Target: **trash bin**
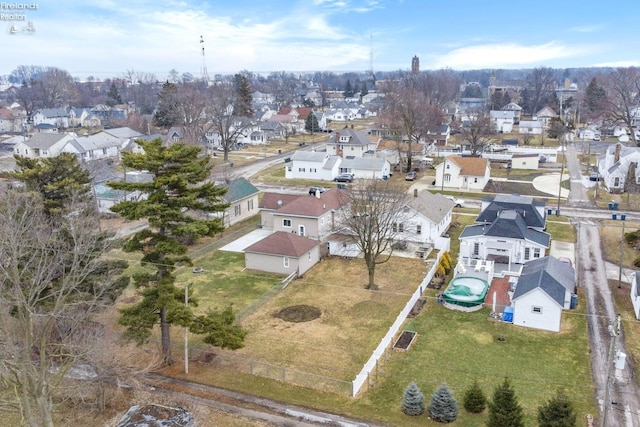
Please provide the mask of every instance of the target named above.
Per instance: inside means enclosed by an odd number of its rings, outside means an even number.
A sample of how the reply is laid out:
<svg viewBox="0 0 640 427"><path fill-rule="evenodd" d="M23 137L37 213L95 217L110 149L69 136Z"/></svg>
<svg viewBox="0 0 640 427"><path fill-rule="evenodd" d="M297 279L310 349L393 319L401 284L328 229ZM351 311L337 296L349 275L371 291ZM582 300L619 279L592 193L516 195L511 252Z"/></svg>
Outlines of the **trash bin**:
<svg viewBox="0 0 640 427"><path fill-rule="evenodd" d="M617 214L613 213L615 214L612 214L612 219L615 220L617 219Z"/></svg>
<svg viewBox="0 0 640 427"><path fill-rule="evenodd" d="M613 209L613 204L614 203L610 202L608 204L608 209L611 210Z"/></svg>
<svg viewBox="0 0 640 427"><path fill-rule="evenodd" d="M231 169L232 168L234 167L234 163L232 161L230 164Z"/></svg>
<svg viewBox="0 0 640 427"><path fill-rule="evenodd" d="M618 210L618 204L619 203L615 202L613 204L613 210Z"/></svg>
<svg viewBox="0 0 640 427"><path fill-rule="evenodd" d="M560 210L558 209L555 210L555 215L558 216L559 216L560 212Z"/></svg>
<svg viewBox="0 0 640 427"><path fill-rule="evenodd" d="M548 209L547 212L548 215L551 215L552 213L552 209Z"/></svg>
<svg viewBox="0 0 640 427"><path fill-rule="evenodd" d="M283 150L279 149L277 150L278 154L281 154L283 152L281 151Z"/></svg>
<svg viewBox="0 0 640 427"><path fill-rule="evenodd" d="M626 220L626 214L621 214L620 217L621 220L624 221Z"/></svg>

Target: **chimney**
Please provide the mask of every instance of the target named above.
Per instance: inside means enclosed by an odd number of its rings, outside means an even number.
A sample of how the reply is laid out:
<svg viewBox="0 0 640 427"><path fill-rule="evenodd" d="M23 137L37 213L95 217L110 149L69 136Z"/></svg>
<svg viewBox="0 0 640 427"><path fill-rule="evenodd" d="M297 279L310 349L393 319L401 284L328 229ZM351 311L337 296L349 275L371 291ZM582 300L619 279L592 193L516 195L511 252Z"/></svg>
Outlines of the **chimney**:
<svg viewBox="0 0 640 427"><path fill-rule="evenodd" d="M320 197L321 193L319 189L316 189L315 194L316 198L320 199Z"/></svg>
<svg viewBox="0 0 640 427"><path fill-rule="evenodd" d="M418 189L414 189L413 191L413 195L414 197L418 197Z"/></svg>
<svg viewBox="0 0 640 427"><path fill-rule="evenodd" d="M620 157L621 146L623 146L619 143L617 144L616 145L615 150L614 163L616 163L619 161Z"/></svg>

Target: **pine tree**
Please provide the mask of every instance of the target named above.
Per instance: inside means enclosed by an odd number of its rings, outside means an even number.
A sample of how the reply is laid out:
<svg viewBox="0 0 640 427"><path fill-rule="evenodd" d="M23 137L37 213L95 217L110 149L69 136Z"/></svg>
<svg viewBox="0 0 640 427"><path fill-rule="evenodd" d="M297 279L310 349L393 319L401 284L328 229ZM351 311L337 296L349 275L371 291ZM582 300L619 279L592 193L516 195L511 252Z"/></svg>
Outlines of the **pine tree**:
<svg viewBox="0 0 640 427"><path fill-rule="evenodd" d="M310 111L305 120L305 130L308 132L312 133L312 134L320 130L318 121L313 111Z"/></svg>
<svg viewBox="0 0 640 427"><path fill-rule="evenodd" d="M523 415L523 411L517 400L515 393L507 377L502 384L495 389L492 401L488 403L489 409L487 427L524 427Z"/></svg>
<svg viewBox="0 0 640 427"><path fill-rule="evenodd" d="M122 104L122 99L120 95L116 85L112 82L108 92L107 95L106 104L109 106L113 106L118 104Z"/></svg>
<svg viewBox="0 0 640 427"><path fill-rule="evenodd" d="M560 389L547 403L538 408L538 422L540 427L576 427L577 417L573 405L564 391Z"/></svg>
<svg viewBox="0 0 640 427"><path fill-rule="evenodd" d="M347 98L353 97L354 93L353 87L351 81L348 79L345 85L345 89L343 93L343 95L346 99Z"/></svg>
<svg viewBox="0 0 640 427"><path fill-rule="evenodd" d="M362 84L360 92L360 96L361 98L368 94L368 89L366 81L363 81Z"/></svg>
<svg viewBox="0 0 640 427"><path fill-rule="evenodd" d="M181 122L178 105L179 104L178 99L179 87L174 83L167 82L163 84L161 92L158 95L158 104L156 112L154 115L154 121L156 125L167 129Z"/></svg>
<svg viewBox="0 0 640 427"><path fill-rule="evenodd" d="M246 75L239 74L234 75L235 93L234 114L243 117L253 117L252 96L252 88L249 80Z"/></svg>
<svg viewBox="0 0 640 427"><path fill-rule="evenodd" d="M424 413L425 405L425 398L423 394L417 385L413 381L404 391L402 402L402 409L404 413L408 415L415 416L420 415Z"/></svg>
<svg viewBox="0 0 640 427"><path fill-rule="evenodd" d="M18 170L9 174L14 178L25 183L27 189L41 194L44 201L45 211L50 216L63 212L72 198L85 201L91 198L91 174L81 166L76 156L71 153L62 153L58 156L47 158L31 158L15 155L15 159Z"/></svg>
<svg viewBox="0 0 640 427"><path fill-rule="evenodd" d="M484 394L477 381L475 381L471 387L465 392L464 401L464 407L468 412L473 413L481 413L485 410L487 403L486 398Z"/></svg>
<svg viewBox="0 0 640 427"><path fill-rule="evenodd" d="M201 219L203 214L219 212L228 207L221 199L226 190L210 182L203 183L210 177L211 164L208 157L199 157L200 148L179 143L164 147L161 138L147 142L138 141L145 153L123 153L122 163L126 168L149 172L153 177L153 182L113 182L108 185L115 189L145 194L146 198L119 202L110 209L130 220L147 218L150 227L137 233L125 243L124 250L129 252L138 251L142 252L141 264L154 270L134 275L134 282L142 297L140 302L121 310L122 315L119 322L127 328L125 336L139 343L147 342L154 325L160 324L163 356L166 363L171 363L170 325L190 326L194 322L194 332L211 334L205 340L221 347L240 348L245 332L233 324L233 317L224 312L217 312L195 319L190 308L183 304L184 291L175 286L175 277L172 272L178 264L191 264L187 253L187 245L204 236L212 236L223 228L220 218Z"/></svg>
<svg viewBox="0 0 640 427"><path fill-rule="evenodd" d="M446 384L442 384L432 396L428 409L430 417L435 421L447 423L455 421L458 415L458 408L456 399L453 396Z"/></svg>
<svg viewBox="0 0 640 427"><path fill-rule="evenodd" d="M585 89L585 97L586 105L589 111L593 113L600 113L604 108L604 104L606 101L606 97L607 97L605 89L599 84L595 77L594 77Z"/></svg>

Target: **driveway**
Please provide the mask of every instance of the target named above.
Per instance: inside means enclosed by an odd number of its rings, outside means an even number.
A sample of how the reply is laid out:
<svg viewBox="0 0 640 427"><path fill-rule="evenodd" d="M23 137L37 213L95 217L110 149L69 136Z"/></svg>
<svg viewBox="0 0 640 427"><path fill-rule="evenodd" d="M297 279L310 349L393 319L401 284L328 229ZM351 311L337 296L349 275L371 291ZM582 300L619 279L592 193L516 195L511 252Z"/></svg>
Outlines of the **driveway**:
<svg viewBox="0 0 640 427"><path fill-rule="evenodd" d="M272 234L273 231L264 229L256 229L245 235L220 248L220 250L224 251L237 252L244 252L244 249L261 240Z"/></svg>

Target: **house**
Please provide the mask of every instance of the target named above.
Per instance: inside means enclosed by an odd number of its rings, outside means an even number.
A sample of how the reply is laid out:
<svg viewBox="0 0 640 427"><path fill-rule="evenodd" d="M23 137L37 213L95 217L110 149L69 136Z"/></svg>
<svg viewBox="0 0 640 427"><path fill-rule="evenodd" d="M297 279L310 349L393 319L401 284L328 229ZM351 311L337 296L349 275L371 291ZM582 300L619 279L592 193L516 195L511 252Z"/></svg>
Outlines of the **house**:
<svg viewBox="0 0 640 427"><path fill-rule="evenodd" d="M95 128L101 126L101 121L99 117L91 112L91 110L87 108L70 108L69 113L69 125L72 127L76 127Z"/></svg>
<svg viewBox="0 0 640 427"><path fill-rule="evenodd" d="M522 107L518 105L518 104L514 102L511 102L501 108L501 110L506 111L512 111L514 115L513 117L514 121L514 124L519 124L522 110Z"/></svg>
<svg viewBox="0 0 640 427"><path fill-rule="evenodd" d="M26 121L26 115L23 109L18 108L14 109L10 108L2 107L0 109L0 132L5 133L19 133L25 131Z"/></svg>
<svg viewBox="0 0 640 427"><path fill-rule="evenodd" d="M469 190L481 190L485 188L490 178L490 164L488 159L472 157L464 157L452 155L445 158L445 160L436 167L436 187L451 188Z"/></svg>
<svg viewBox="0 0 640 427"><path fill-rule="evenodd" d="M638 281L638 277L639 275L635 272L632 273L633 277L631 283L630 297L634 311L634 315L638 321L640 319L640 287Z"/></svg>
<svg viewBox="0 0 640 427"><path fill-rule="evenodd" d="M598 157L597 162L598 172L601 177L604 184L610 193L620 193L625 191L625 184L627 180L627 175L630 169L630 164L638 165L640 161L640 147L627 147L620 143L616 143L607 147L603 156ZM634 181L640 184L640 168L636 167Z"/></svg>
<svg viewBox="0 0 640 427"><path fill-rule="evenodd" d="M538 170L539 166L540 155L533 153L525 153L521 154L514 154L511 159L511 169L523 169Z"/></svg>
<svg viewBox="0 0 640 427"><path fill-rule="evenodd" d="M559 332L561 327L562 312L575 307L577 300L574 267L551 256L547 256L539 259L530 261L525 264L515 286L514 292L511 298L513 310L513 324L526 327L555 332Z"/></svg>
<svg viewBox="0 0 640 427"><path fill-rule="evenodd" d="M320 260L320 242L311 239L284 231L278 231L244 249L245 257L245 268L252 270L256 270L287 275L295 273L300 277Z"/></svg>
<svg viewBox="0 0 640 427"><path fill-rule="evenodd" d="M286 131L281 123L277 121L268 120L260 124L260 129L265 135L267 139L272 138L282 138L285 132Z"/></svg>
<svg viewBox="0 0 640 427"><path fill-rule="evenodd" d="M260 191L247 180L243 177L230 181L226 187L227 191L222 198L230 205L225 211L223 219L223 226L228 227L253 216L259 213L259 195Z"/></svg>
<svg viewBox="0 0 640 427"><path fill-rule="evenodd" d="M92 160L108 158L119 158L121 143L119 139L103 131L94 134L75 138L67 142L59 151L76 154L79 160Z"/></svg>
<svg viewBox="0 0 640 427"><path fill-rule="evenodd" d="M542 122L543 123L543 127L548 127L551 122L552 119L558 117L558 115L551 107L547 106L545 106L535 114L535 117L537 117L537 120Z"/></svg>
<svg viewBox="0 0 640 427"><path fill-rule="evenodd" d="M326 145L327 149L327 153L344 157L348 156L363 157L366 152L372 151L376 150L381 139L365 131L360 131L349 128L345 128L333 133Z"/></svg>
<svg viewBox="0 0 640 427"><path fill-rule="evenodd" d="M530 121L528 120L521 120L519 124L518 130L519 134L542 135L543 129L543 122L535 120Z"/></svg>
<svg viewBox="0 0 640 427"><path fill-rule="evenodd" d="M261 218L261 223L260 227L269 230L274 230L273 217L273 213L287 204L302 196L293 194L280 193L264 192L259 207Z"/></svg>
<svg viewBox="0 0 640 427"><path fill-rule="evenodd" d="M53 157L57 156L68 142L74 139L74 135L66 133L36 133L28 139L17 143L14 147L14 154L32 158L47 157Z"/></svg>
<svg viewBox="0 0 640 427"><path fill-rule="evenodd" d="M512 210L518 212L525 222L527 227L542 231L546 230L546 223L545 202L536 200L529 196L499 194L494 197L487 197L482 199L481 204L481 211L475 221L476 223L489 224L493 222L503 210Z"/></svg>
<svg viewBox="0 0 640 427"><path fill-rule="evenodd" d="M337 176L343 173L349 173L353 174L354 178L384 179L390 176L391 172L391 167L388 161L382 158L360 157L351 157L345 158L335 155L331 155L327 152L302 151L297 150L286 164L285 169L285 177L288 179L307 179L331 181Z"/></svg>
<svg viewBox="0 0 640 427"><path fill-rule="evenodd" d="M113 214L110 208L116 204L124 200L131 201L145 200L147 195L139 191L127 191L113 189L106 184L110 181L118 181L122 177L107 176L95 184L93 188L93 192L95 196L99 212L106 214ZM154 176L147 172L133 171L125 173L125 180L129 182L152 182Z"/></svg>
<svg viewBox="0 0 640 427"><path fill-rule="evenodd" d="M428 131L425 137L425 144L433 144L439 146L447 146L450 138L450 126L446 124L437 127Z"/></svg>
<svg viewBox="0 0 640 427"><path fill-rule="evenodd" d="M522 215L516 210L503 210L498 212L496 218L490 223L477 223L465 227L460 236L460 259L471 259L488 260L504 265L500 271L512 272L519 269L518 264L523 264L527 261L543 257L550 246L551 239L549 233L528 227ZM496 273L500 269L496 267Z"/></svg>
<svg viewBox="0 0 640 427"><path fill-rule="evenodd" d="M44 108L36 111L32 116L32 121L34 126L42 124L46 124L55 126L57 128L65 128L69 127L69 111L64 108Z"/></svg>
<svg viewBox="0 0 640 427"><path fill-rule="evenodd" d="M489 114L490 114L490 121L493 132L504 133L511 133L513 130L513 126L515 123L515 115L513 111L491 110Z"/></svg>
<svg viewBox="0 0 640 427"><path fill-rule="evenodd" d="M421 252L421 248L432 248L440 250L448 247L449 238L443 236L447 231L451 223L454 202L448 198L438 193L432 193L426 190L420 190L414 189L412 197L408 199L407 203L403 208L404 221L402 223L402 231L397 235L397 239L407 242L411 246L410 251Z"/></svg>
<svg viewBox="0 0 640 427"><path fill-rule="evenodd" d="M339 172L341 174L348 173L352 174L354 178L373 179L386 179L391 176L391 165L385 158L376 158L350 157L343 159L338 157L337 160Z"/></svg>

